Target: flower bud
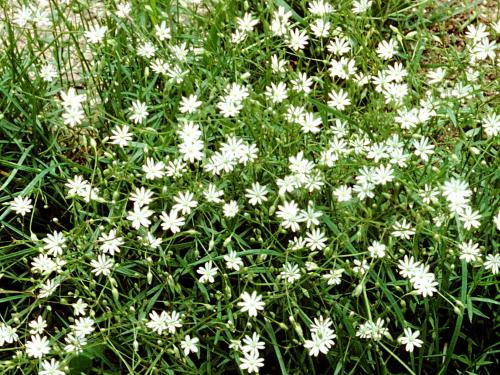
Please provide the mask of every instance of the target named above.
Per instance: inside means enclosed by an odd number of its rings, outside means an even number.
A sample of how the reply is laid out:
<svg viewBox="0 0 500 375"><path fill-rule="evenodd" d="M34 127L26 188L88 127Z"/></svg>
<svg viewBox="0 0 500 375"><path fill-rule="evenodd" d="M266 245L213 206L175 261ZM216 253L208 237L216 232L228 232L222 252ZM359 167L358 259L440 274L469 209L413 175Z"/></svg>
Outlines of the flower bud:
<svg viewBox="0 0 500 375"><path fill-rule="evenodd" d="M359 284L359 286L358 284L354 290L353 289L352 296L357 297L359 297L361 295L363 288L363 284Z"/></svg>

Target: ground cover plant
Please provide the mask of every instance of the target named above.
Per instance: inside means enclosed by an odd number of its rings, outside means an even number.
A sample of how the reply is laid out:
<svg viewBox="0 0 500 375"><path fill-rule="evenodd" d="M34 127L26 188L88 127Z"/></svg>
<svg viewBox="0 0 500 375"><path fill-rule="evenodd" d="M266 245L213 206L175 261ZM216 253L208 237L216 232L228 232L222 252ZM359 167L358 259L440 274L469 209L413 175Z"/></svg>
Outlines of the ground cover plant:
<svg viewBox="0 0 500 375"><path fill-rule="evenodd" d="M499 324L499 130L498 68L499 8L495 2L465 1L187 0L92 1L88 0L2 1L0 12L0 373L5 374L246 374L496 374L500 364Z"/></svg>

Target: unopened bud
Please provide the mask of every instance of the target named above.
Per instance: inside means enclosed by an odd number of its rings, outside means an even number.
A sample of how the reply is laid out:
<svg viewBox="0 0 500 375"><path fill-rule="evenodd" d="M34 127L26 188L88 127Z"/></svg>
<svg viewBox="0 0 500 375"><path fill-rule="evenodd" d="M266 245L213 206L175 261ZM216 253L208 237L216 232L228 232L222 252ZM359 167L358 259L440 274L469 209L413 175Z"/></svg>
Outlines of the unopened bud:
<svg viewBox="0 0 500 375"><path fill-rule="evenodd" d="M113 297L116 301L119 300L119 295L118 288L117 290L114 286L112 289L112 293Z"/></svg>
<svg viewBox="0 0 500 375"><path fill-rule="evenodd" d="M358 284L354 290L353 289L352 296L357 297L359 297L361 294L363 289L363 285L361 284L359 284L359 286Z"/></svg>

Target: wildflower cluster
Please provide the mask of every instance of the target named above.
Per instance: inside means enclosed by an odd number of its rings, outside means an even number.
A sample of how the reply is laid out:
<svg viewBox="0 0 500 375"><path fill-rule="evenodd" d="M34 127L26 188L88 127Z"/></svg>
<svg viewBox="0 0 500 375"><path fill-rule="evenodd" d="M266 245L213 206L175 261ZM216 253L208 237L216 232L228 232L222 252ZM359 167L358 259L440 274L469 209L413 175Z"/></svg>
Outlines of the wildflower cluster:
<svg viewBox="0 0 500 375"><path fill-rule="evenodd" d="M61 375L75 372L192 373L217 372L324 373L327 365L338 373L417 372L475 371L498 360L488 356L497 336L490 320L495 316L498 294L500 212L498 194L498 154L500 122L497 94L499 20L470 19L468 26L456 29L446 48L435 22L438 8L396 0L381 3L366 0L339 2L325 0L260 2L190 0L155 2L149 1L7 1L0 25L0 74L5 77L0 117L0 192L0 369Z"/></svg>

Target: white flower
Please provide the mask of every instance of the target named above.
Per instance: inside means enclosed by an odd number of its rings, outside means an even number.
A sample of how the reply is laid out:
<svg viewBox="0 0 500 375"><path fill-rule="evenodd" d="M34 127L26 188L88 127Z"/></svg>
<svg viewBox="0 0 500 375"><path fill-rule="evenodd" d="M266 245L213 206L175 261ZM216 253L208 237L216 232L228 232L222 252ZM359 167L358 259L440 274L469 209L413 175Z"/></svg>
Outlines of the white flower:
<svg viewBox="0 0 500 375"><path fill-rule="evenodd" d="M69 189L68 191L68 195L69 197L76 196L85 197L91 189L90 183L88 181L84 180L82 176L78 175L74 175L73 179L69 179L65 185Z"/></svg>
<svg viewBox="0 0 500 375"><path fill-rule="evenodd" d="M92 333L95 329L94 325L95 321L92 318L88 317L81 317L77 319L76 319L74 323L75 324L70 325L70 328L72 328L75 334L81 336L86 336Z"/></svg>
<svg viewBox="0 0 500 375"><path fill-rule="evenodd" d="M373 241L371 245L368 247L368 251L369 251L371 257L382 258L386 255L385 254L386 246L383 244L377 241Z"/></svg>
<svg viewBox="0 0 500 375"><path fill-rule="evenodd" d="M283 59L279 59L277 55L272 55L271 58L271 68L272 72L278 74L286 72L286 67L287 61Z"/></svg>
<svg viewBox="0 0 500 375"><path fill-rule="evenodd" d="M323 278L327 280L327 284L330 285L338 285L342 282L341 277L345 270L343 268L339 268L339 269L330 270L327 274L322 275Z"/></svg>
<svg viewBox="0 0 500 375"><path fill-rule="evenodd" d="M500 116L493 112L490 112L482 118L482 125L485 133L487 137L491 137L496 136L500 133Z"/></svg>
<svg viewBox="0 0 500 375"><path fill-rule="evenodd" d="M110 136L111 142L109 143L118 145L123 148L124 147L128 145L131 140L132 142L132 135L129 131L129 126L125 125L121 127L117 126L113 129L112 130L112 135Z"/></svg>
<svg viewBox="0 0 500 375"><path fill-rule="evenodd" d="M403 219L401 222L397 221L392 225L393 232L391 233L394 237L399 238L409 239L415 234L415 230L411 228L411 224L406 222L406 219Z"/></svg>
<svg viewBox="0 0 500 375"><path fill-rule="evenodd" d="M125 3L121 3L117 4L117 8L116 15L121 18L127 18L131 10L131 4L127 2L123 2Z"/></svg>
<svg viewBox="0 0 500 375"><path fill-rule="evenodd" d="M321 211L315 209L314 205L312 201L308 201L308 206L306 210L301 210L300 215L300 220L301 222L305 222L307 228L309 228L315 225L319 225L320 223L319 219L320 219L323 214Z"/></svg>
<svg viewBox="0 0 500 375"><path fill-rule="evenodd" d="M301 276L300 271L297 265L288 262L283 266L283 270L280 274L280 277L284 279L289 283L291 284L300 279Z"/></svg>
<svg viewBox="0 0 500 375"><path fill-rule="evenodd" d="M288 37L288 40L287 40L289 48L290 48L295 51L301 50L305 48L305 47L308 43L308 39L309 39L305 30L302 30L302 31L297 28L290 30Z"/></svg>
<svg viewBox="0 0 500 375"><path fill-rule="evenodd" d="M175 179L181 177L185 174L187 170L186 167L186 163L185 163L180 159L178 158L168 162L168 164L166 168L166 175Z"/></svg>
<svg viewBox="0 0 500 375"><path fill-rule="evenodd" d="M238 26L238 30L243 33L248 33L252 31L255 25L257 25L259 21L253 17L252 13L247 12L242 16L244 17L239 17L236 19Z"/></svg>
<svg viewBox="0 0 500 375"><path fill-rule="evenodd" d="M77 316L81 315L85 315L85 310L88 306L88 304L84 302L80 297L76 302L72 304L74 315Z"/></svg>
<svg viewBox="0 0 500 375"><path fill-rule="evenodd" d="M149 315L150 320L146 323L146 326L151 329L155 332L161 335L163 331L167 330L167 322L170 318L168 314L164 311L162 311L160 315L155 311L152 311Z"/></svg>
<svg viewBox="0 0 500 375"><path fill-rule="evenodd" d="M176 329L182 327L181 319L181 315L177 312L173 310L171 314L167 313L167 318L166 323L167 329L171 334L175 333Z"/></svg>
<svg viewBox="0 0 500 375"><path fill-rule="evenodd" d="M413 141L413 145L415 149L414 154L415 152L415 155L420 157L422 160L427 162L429 158L428 156L434 154L434 150L435 146L431 144L429 144L429 140L427 137L423 137L422 139L416 140Z"/></svg>
<svg viewBox="0 0 500 375"><path fill-rule="evenodd" d="M207 187L203 193L204 196L207 201L213 203L221 203L222 201L223 200L219 198L225 193L223 191L218 189L214 184L210 183Z"/></svg>
<svg viewBox="0 0 500 375"><path fill-rule="evenodd" d="M265 94L271 101L273 103L280 103L286 99L288 97L286 84L282 82L279 82L278 85L271 83L271 85L266 87Z"/></svg>
<svg viewBox="0 0 500 375"><path fill-rule="evenodd" d="M14 198L14 200L10 202L10 208L17 214L22 215L20 216L25 216L25 214L30 212L33 207L31 198L19 196L18 196Z"/></svg>
<svg viewBox="0 0 500 375"><path fill-rule="evenodd" d="M292 88L294 91L298 92L302 92L305 94L309 94L311 91L311 87L313 83L313 82L312 78L308 77L306 73L300 72L298 72L296 77L295 78L291 80Z"/></svg>
<svg viewBox="0 0 500 375"><path fill-rule="evenodd" d="M469 242L462 242L462 243L458 245L460 251L460 255L459 259L463 259L468 263L469 263L476 260L481 257L480 253L480 249L478 244L472 242L472 240L467 241Z"/></svg>
<svg viewBox="0 0 500 375"><path fill-rule="evenodd" d="M154 45L154 44L148 41L143 43L138 47L137 51L137 55L138 55L147 59L148 59L152 58L155 54L157 49Z"/></svg>
<svg viewBox="0 0 500 375"><path fill-rule="evenodd" d="M243 106L240 101L235 101L227 97L223 97L221 101L217 104L217 107L221 112L224 117L235 117L243 108Z"/></svg>
<svg viewBox="0 0 500 375"><path fill-rule="evenodd" d="M124 244L123 238L116 235L116 229L111 229L108 234L104 233L99 237L98 241L101 242L100 248L103 253L108 253L112 255L120 252L120 246Z"/></svg>
<svg viewBox="0 0 500 375"><path fill-rule="evenodd" d="M26 354L30 357L37 358L41 358L45 355L49 353L51 349L48 338L44 336L40 336L38 333L30 338L26 343Z"/></svg>
<svg viewBox="0 0 500 375"><path fill-rule="evenodd" d="M145 236L140 238L140 239L144 245L149 247L152 249L158 249L163 241L162 242L162 238L158 238L154 236L151 232L147 232Z"/></svg>
<svg viewBox="0 0 500 375"><path fill-rule="evenodd" d="M163 177L165 173L164 171L165 167L165 164L161 161L160 161L156 163L152 158L148 157L146 160L146 163L142 166L142 170L146 173L146 179L154 180L154 179Z"/></svg>
<svg viewBox="0 0 500 375"><path fill-rule="evenodd" d="M388 329L384 325L384 321L379 317L376 322L368 321L361 325L356 333L356 336L367 339L371 339L375 341L381 341L382 337L388 335L389 333Z"/></svg>
<svg viewBox="0 0 500 375"><path fill-rule="evenodd" d="M438 201L437 194L438 196L439 191L431 186L427 184L425 184L423 189L419 190L419 195L424 203L426 204L437 203Z"/></svg>
<svg viewBox="0 0 500 375"><path fill-rule="evenodd" d="M316 228L306 233L306 236L305 241L308 248L313 251L318 250L323 250L326 246L325 242L326 243L328 239L323 231L318 228Z"/></svg>
<svg viewBox="0 0 500 375"><path fill-rule="evenodd" d="M240 369L245 370L249 373L253 372L257 373L259 372L259 368L264 366L264 361L263 359L259 357L259 354L252 351L253 352L244 352L244 357L240 359Z"/></svg>
<svg viewBox="0 0 500 375"><path fill-rule="evenodd" d="M18 340L18 336L15 329L4 323L0 323L0 347L1 347L6 343L10 344Z"/></svg>
<svg viewBox="0 0 500 375"><path fill-rule="evenodd" d="M194 198L194 194L188 191L184 192L180 192L173 200L177 203L173 206L173 210L180 211L182 214L187 215L185 214L190 214L192 209L196 207L198 203L197 201L192 198Z"/></svg>
<svg viewBox="0 0 500 375"><path fill-rule="evenodd" d="M93 273L97 276L101 275L101 274L105 276L109 276L111 272L111 270L114 264L114 259L103 254L99 254L101 255L98 255L97 260L93 259L90 263L90 264L93 269L90 271Z"/></svg>
<svg viewBox="0 0 500 375"><path fill-rule="evenodd" d="M408 75L408 73L406 69L404 69L402 64L398 62L397 62L392 65L388 66L388 70L387 77L389 81L400 82L402 82L404 78Z"/></svg>
<svg viewBox="0 0 500 375"><path fill-rule="evenodd" d="M330 65L329 72L331 77L334 78L338 77L346 80L356 73L357 69L355 65L355 59L349 59L345 57L341 57L338 61L334 59L330 60Z"/></svg>
<svg viewBox="0 0 500 375"><path fill-rule="evenodd" d="M285 7L279 6L277 10L273 14L273 16L270 27L272 33L276 36L281 36L285 35L288 29L289 25L289 19L293 14L289 11L285 11Z"/></svg>
<svg viewBox="0 0 500 375"><path fill-rule="evenodd" d="M233 249L226 255L224 255L224 259L226 263L227 268L232 269L236 270L234 271L239 271L241 267L243 267L244 264L242 260Z"/></svg>
<svg viewBox="0 0 500 375"><path fill-rule="evenodd" d="M328 95L330 99L327 104L331 107L341 111L351 104L351 102L349 98L347 93L342 89L341 89L337 92L338 91L333 91L328 94Z"/></svg>
<svg viewBox="0 0 500 375"><path fill-rule="evenodd" d="M137 124L142 123L144 119L146 119L149 114L146 104L138 100L136 100L129 109L132 113L129 118L131 121Z"/></svg>
<svg viewBox="0 0 500 375"><path fill-rule="evenodd" d="M155 28L155 34L157 38L161 41L171 39L171 32L170 28L166 26L166 21L162 21L160 25L155 25L154 30Z"/></svg>
<svg viewBox="0 0 500 375"><path fill-rule="evenodd" d="M202 132L199 125L191 121L184 121L177 131L177 133L180 139L184 142L190 141L194 141L198 140L202 136Z"/></svg>
<svg viewBox="0 0 500 375"><path fill-rule="evenodd" d="M249 199L249 203L252 205L259 205L263 202L267 201L266 193L268 192L266 186L262 186L257 182L253 183L251 188L244 190L248 193L244 195Z"/></svg>
<svg viewBox="0 0 500 375"><path fill-rule="evenodd" d="M44 360L41 363L40 370L38 374L41 375L65 375L64 371L60 370L60 362L52 358L50 361Z"/></svg>
<svg viewBox="0 0 500 375"><path fill-rule="evenodd" d="M469 230L472 228L479 228L481 224L480 223L481 216L479 212L480 211L473 211L471 207L467 205L462 210L458 211L458 218L462 223L465 229Z"/></svg>
<svg viewBox="0 0 500 375"><path fill-rule="evenodd" d="M489 36L489 32L486 31L486 27L483 23L478 23L477 27L473 24L468 25L466 30L466 34L465 35L467 39L471 39L473 42L477 42Z"/></svg>
<svg viewBox="0 0 500 375"><path fill-rule="evenodd" d="M404 345L405 345L405 350L409 352L413 352L415 346L416 348L421 347L423 343L423 341L419 339L418 338L420 334L420 330L413 331L409 328L405 328L404 330L404 334L402 337L398 338L398 342Z"/></svg>
<svg viewBox="0 0 500 375"><path fill-rule="evenodd" d="M63 112L62 117L64 120L64 124L73 127L81 124L85 116L85 115L82 109L77 107L68 107L70 108L66 108L64 114Z"/></svg>
<svg viewBox="0 0 500 375"><path fill-rule="evenodd" d="M397 44L395 40L391 39L388 41L383 40L385 41L380 42L378 46L376 51L379 56L384 60L388 60L392 58L397 52Z"/></svg>
<svg viewBox="0 0 500 375"><path fill-rule="evenodd" d="M197 273L201 275L202 276L198 279L201 283L205 283L207 282L212 283L215 281L214 276L218 275L217 274L218 268L214 265L212 261L210 260L202 266L197 269Z"/></svg>
<svg viewBox="0 0 500 375"><path fill-rule="evenodd" d="M131 194L129 199L133 202L141 207L149 205L152 201L153 193L152 191L143 187L137 187L133 193Z"/></svg>
<svg viewBox="0 0 500 375"><path fill-rule="evenodd" d="M329 318L325 319L321 316L318 318L314 318L314 323L310 326L311 334L311 340L305 340L304 347L309 350L309 355L316 356L320 353L327 354L330 348L335 344L334 339L336 338L336 334L334 332L331 328L332 322Z"/></svg>
<svg viewBox="0 0 500 375"><path fill-rule="evenodd" d="M53 259L48 255L46 254L40 254L36 257L34 257L31 263L32 268L31 268L34 273L40 273L44 275L49 275L57 269L57 266Z"/></svg>
<svg viewBox="0 0 500 375"><path fill-rule="evenodd" d="M488 254L486 257L486 261L484 262L484 266L486 270L491 270L492 274L495 275L499 272L500 266L500 254Z"/></svg>
<svg viewBox="0 0 500 375"><path fill-rule="evenodd" d="M64 236L61 232L54 231L54 234L47 234L47 237L42 240L45 242L43 249L47 250L47 255L57 256L62 255L66 240Z"/></svg>
<svg viewBox="0 0 500 375"><path fill-rule="evenodd" d="M366 259L362 259L362 261L355 259L353 262L355 266L353 267L353 271L354 273L358 273L362 275L364 275L364 274L369 268L370 267L367 262Z"/></svg>
<svg viewBox="0 0 500 375"><path fill-rule="evenodd" d="M301 119L305 112L305 110L303 106L299 106L289 105L287 111L285 115L285 119L289 122L291 123L298 124L300 119Z"/></svg>
<svg viewBox="0 0 500 375"><path fill-rule="evenodd" d="M263 350L265 347L265 343L261 341L260 340L260 335L255 332L250 336L246 335L243 339L243 345L241 346L241 350L245 353L254 353L258 354L259 350Z"/></svg>
<svg viewBox="0 0 500 375"><path fill-rule="evenodd" d="M472 194L472 192L469 188L468 183L460 180L456 178L452 178L451 180L445 181L442 187L442 195L450 202L467 202L469 198Z"/></svg>
<svg viewBox="0 0 500 375"><path fill-rule="evenodd" d="M419 295L422 295L424 298L428 296L432 296L434 292L437 292L437 288L438 282L435 281L435 276L433 273L427 272L429 266L420 265L415 271L410 280L411 283L413 284L414 292Z"/></svg>
<svg viewBox="0 0 500 375"><path fill-rule="evenodd" d="M336 55L341 56L347 53L351 50L351 44L349 40L344 37L335 37L335 39L331 40L327 46L327 50L331 53Z"/></svg>
<svg viewBox="0 0 500 375"><path fill-rule="evenodd" d="M23 6L19 7L14 15L13 23L20 27L20 28L24 28L33 17L33 11L30 7L26 6Z"/></svg>
<svg viewBox="0 0 500 375"><path fill-rule="evenodd" d="M318 356L320 352L324 354L327 354L331 346L332 346L333 340L326 340L320 335L313 333L311 335L311 340L304 340L304 347L309 350L309 355L314 357Z"/></svg>
<svg viewBox="0 0 500 375"><path fill-rule="evenodd" d="M412 255L409 259L407 255L405 255L403 260L400 260L398 263L399 273L402 277L410 279L414 277L414 276L418 274L419 267L421 264L420 260L416 262Z"/></svg>
<svg viewBox="0 0 500 375"><path fill-rule="evenodd" d="M248 312L250 317L257 316L257 310L264 310L265 303L262 300L262 295L257 295L257 291L253 291L251 295L245 291L240 295L241 301L237 305L241 307L242 312Z"/></svg>
<svg viewBox="0 0 500 375"><path fill-rule="evenodd" d="M362 200L368 197L372 198L374 197L374 193L373 191L375 187L375 185L371 183L367 182L363 182L361 183L353 186L353 191L357 194L358 198Z"/></svg>
<svg viewBox="0 0 500 375"><path fill-rule="evenodd" d="M181 113L194 113L202 104L202 102L198 100L198 99L197 95L193 94L188 97L182 97L179 109Z"/></svg>
<svg viewBox="0 0 500 375"><path fill-rule="evenodd" d="M340 186L334 190L333 195L336 196L337 200L340 202L347 202L351 200L352 198L352 188L346 185L342 185Z"/></svg>
<svg viewBox="0 0 500 375"><path fill-rule="evenodd" d="M181 348L183 349L184 353L187 357L191 352L196 354L199 350L197 344L199 343L199 339L196 337L191 338L190 335L186 335L182 341L181 342Z"/></svg>
<svg viewBox="0 0 500 375"><path fill-rule="evenodd" d="M324 16L333 12L334 8L329 3L324 1L325 0L314 0L309 2L308 3L308 9L311 14L317 16Z"/></svg>
<svg viewBox="0 0 500 375"><path fill-rule="evenodd" d="M310 133L315 134L320 132L320 126L322 125L322 121L320 117L311 112L306 112L300 116L297 122L301 127L303 132L306 133Z"/></svg>
<svg viewBox="0 0 500 375"><path fill-rule="evenodd" d="M302 221L299 214L299 209L297 204L293 200L289 202L285 201L283 204L278 206L278 210L276 215L282 219L281 225L286 229L290 228L294 232L300 229L299 221L300 222Z"/></svg>
<svg viewBox="0 0 500 375"><path fill-rule="evenodd" d="M96 44L101 42L104 38L107 28L106 26L90 26L89 30L85 32L85 38L86 36L88 42L92 44Z"/></svg>
<svg viewBox="0 0 500 375"><path fill-rule="evenodd" d="M86 100L86 95L84 94L78 94L75 88L74 87L70 87L67 91L68 92L65 92L61 90L60 93L61 98L63 107L66 109L71 108L80 108L82 107L82 103Z"/></svg>
<svg viewBox="0 0 500 375"><path fill-rule="evenodd" d="M87 340L84 336L79 334L75 332L76 333L69 333L63 340L67 343L64 347L64 351L71 353L79 354L83 352L83 347L87 344Z"/></svg>
<svg viewBox="0 0 500 375"><path fill-rule="evenodd" d="M180 231L180 228L185 224L185 220L184 217L180 216L180 217L177 216L178 212L177 210L171 210L169 214L165 213L167 212L162 212L160 216L162 223L161 225L163 230L169 230L174 234Z"/></svg>
<svg viewBox="0 0 500 375"><path fill-rule="evenodd" d="M320 38L327 37L331 28L331 23L320 18L317 18L311 25L311 30L316 37Z"/></svg>
<svg viewBox="0 0 500 375"><path fill-rule="evenodd" d="M223 206L223 210L224 216L228 218L232 218L235 217L239 210L238 204L237 201L233 200L232 200L229 202L224 204Z"/></svg>
<svg viewBox="0 0 500 375"><path fill-rule="evenodd" d="M35 334L42 334L44 330L47 326L47 323L45 319L44 320L40 314L37 319L32 321L28 324L30 328L30 334L34 335Z"/></svg>
<svg viewBox="0 0 500 375"><path fill-rule="evenodd" d="M372 1L370 0L355 0L353 3L352 12L356 14L358 14L366 12L371 7L372 3Z"/></svg>
<svg viewBox="0 0 500 375"><path fill-rule="evenodd" d="M53 82L54 78L58 77L58 73L55 68L54 65L48 63L46 64L40 68L40 77L46 82Z"/></svg>
<svg viewBox="0 0 500 375"><path fill-rule="evenodd" d="M427 79L426 83L430 85L434 84L439 83L445 78L446 74L446 70L440 67L433 70L429 70L427 73Z"/></svg>
<svg viewBox="0 0 500 375"><path fill-rule="evenodd" d="M393 170L392 166L390 164L386 166L382 165L374 169L374 183L378 185L384 185L388 182L390 182L394 179Z"/></svg>
<svg viewBox="0 0 500 375"><path fill-rule="evenodd" d="M183 160L193 163L197 160L202 160L204 157L203 148L204 150L204 144L202 140L188 140L190 141L182 142L179 146L179 152L183 155Z"/></svg>
<svg viewBox="0 0 500 375"><path fill-rule="evenodd" d="M132 228L139 229L142 225L147 229L152 222L148 219L154 212L146 206L141 208L138 204L134 204L133 210L128 212L127 220L132 221Z"/></svg>

